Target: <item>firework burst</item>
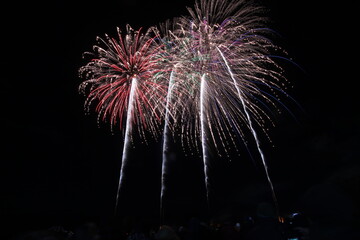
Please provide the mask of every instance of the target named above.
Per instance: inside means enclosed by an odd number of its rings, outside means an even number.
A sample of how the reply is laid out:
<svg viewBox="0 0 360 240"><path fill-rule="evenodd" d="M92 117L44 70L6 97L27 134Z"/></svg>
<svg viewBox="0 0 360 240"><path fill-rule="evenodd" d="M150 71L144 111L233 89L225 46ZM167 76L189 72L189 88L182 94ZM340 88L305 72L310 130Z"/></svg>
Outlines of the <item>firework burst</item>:
<svg viewBox="0 0 360 240"><path fill-rule="evenodd" d="M87 95L85 106L85 111L90 112L91 106L96 104L95 110L98 112L98 121L109 121L112 128L117 125L122 129L126 128L126 122L129 112L129 105L132 88L134 91L134 101L131 113L131 125L136 125L141 136L145 136L145 132L149 130L155 137L159 133L166 102L167 83L168 79L168 73L165 69L166 58L163 51L161 42L157 41L156 29L152 28L145 32L135 31L127 24L125 36L118 27L118 40L105 35L105 39L97 37L98 45L93 46L94 52L89 54L93 56L90 62L80 68L80 75L86 79L80 86L79 91ZM135 84L135 88L131 87Z"/></svg>
<svg viewBox="0 0 360 240"><path fill-rule="evenodd" d="M161 37L156 27L142 33L127 26L125 35L118 28L118 40L105 35L104 39L98 37L98 45L94 45L93 59L79 70L82 76L86 79L80 86L80 91L87 95L85 110L89 111L94 104L98 115L98 121L109 121L111 127L118 125L124 133L124 146L117 199L123 181L133 129L136 125L139 134L145 139L146 131L156 138L162 130L159 126L165 126L162 132L163 140L163 150L161 199L160 208L162 208L168 162L169 136L179 134L185 151L201 154L203 159L207 194L209 200L209 148L213 146L219 156L230 156L230 149L238 150L239 139L247 146L249 142L248 133L252 136L266 173L276 205L277 202L258 134L258 130L269 139L267 131L269 123L273 126L272 115L274 111L280 111L281 102L279 96L288 96L285 92L287 82L282 73L282 68L273 60L277 51L286 54L269 39L273 32L266 27L266 18L259 16L263 9L252 1L240 0L197 0L193 8L188 8L189 16L183 16L163 25Z"/></svg>
<svg viewBox="0 0 360 240"><path fill-rule="evenodd" d="M121 168L115 210L117 207L120 191L124 182L125 170L128 160L128 152L131 144L133 125L137 126L139 134L145 139L145 133L149 132L156 137L160 130L159 127L162 123L166 102L168 74L166 68L166 54L162 51L163 44L157 41L156 29L150 28L144 35L140 31L134 31L128 24L124 38L121 32L118 28L118 40L117 40L106 35L106 39L98 38L99 45L94 45L94 58L87 64L80 69L80 73L87 79L80 86L80 91L88 94L85 104L86 111L89 111L92 104L97 101L96 110L98 113L98 121L109 119L111 126L118 125L124 132L124 143Z"/></svg>
<svg viewBox="0 0 360 240"><path fill-rule="evenodd" d="M246 145L250 142L246 136L250 132L254 140L266 172L267 177L272 190L273 188L269 175L257 132L258 129L267 136L268 123L274 125L271 115L276 111L281 111L278 107L281 103L279 99L280 95L287 96L284 90L287 82L282 73L282 69L273 59L273 52L280 51L285 53L268 38L273 32L265 27L266 19L258 15L263 9L250 1L238 0L227 1L215 0L200 0L195 3L194 8L188 8L190 16L176 19L173 29L167 29L167 35L171 36L173 57L173 85L181 94L177 96L177 100L170 105L174 123L180 130L183 144L197 151L200 149L203 157L207 191L209 195L209 158L208 153L210 144L214 147L219 155L229 156L229 149L234 148L237 152L238 138ZM273 194L275 202L277 197Z"/></svg>
<svg viewBox="0 0 360 240"><path fill-rule="evenodd" d="M201 135L200 106L202 75L206 74L207 86L205 90L211 98L207 100L207 114L206 119L210 128L211 138L221 156L230 146L237 147L234 135L242 137L243 142L247 142L244 133L244 127L249 129L249 123L241 105L245 105L251 117L265 134L269 122L273 125L271 114L274 110L279 111L279 95L287 96L284 90L287 82L283 76L281 67L273 60L271 52L281 50L265 36L273 32L264 27L264 19L256 14L262 9L246 1L238 0L229 2L216 0L196 2L194 9L189 8L190 17L183 17L178 20L174 30L170 30L175 48L173 64L177 66L173 71L175 71L177 89L180 89L182 98L173 105L173 112L177 115L175 119L181 129L182 136L189 146L194 146L194 141ZM176 105L181 104L181 109Z"/></svg>

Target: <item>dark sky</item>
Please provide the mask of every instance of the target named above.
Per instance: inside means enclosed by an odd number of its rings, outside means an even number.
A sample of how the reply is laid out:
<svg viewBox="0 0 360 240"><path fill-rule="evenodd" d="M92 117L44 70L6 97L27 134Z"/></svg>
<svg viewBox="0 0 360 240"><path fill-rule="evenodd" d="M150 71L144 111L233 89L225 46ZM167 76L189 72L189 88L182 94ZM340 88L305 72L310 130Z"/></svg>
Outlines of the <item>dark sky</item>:
<svg viewBox="0 0 360 240"><path fill-rule="evenodd" d="M10 13L2 17L3 32L2 59L3 72L1 93L2 99L2 166L1 215L8 219L9 231L14 232L47 227L54 225L74 225L87 221L109 221L114 218L115 195L118 181L123 140L120 133L112 134L106 126L97 127L95 115L85 116L83 109L84 97L78 94L77 88L80 82L77 71L85 62L82 58L82 53L91 49L97 35L115 34L117 26L123 28L127 22L135 28L151 26L172 17L186 14L186 6L191 6L193 1L155 1L131 0L105 1L96 2L82 1L60 1L12 3L4 9ZM353 66L357 56L352 56L354 32L352 16L349 12L352 6L331 3L326 1L310 1L262 0L269 10L270 26L281 35L277 40L302 69L283 61L287 76L294 86L290 93L302 107L303 111L289 102L296 119L285 113L275 119L277 126L270 132L275 148L265 146L271 176L278 194L280 206L284 213L307 209L326 200L335 205L353 203L346 211L359 215L359 180L360 176L359 155L359 126L360 118L356 71ZM210 215L220 215L230 211L235 212L253 208L257 202L269 201L268 187L260 166L253 163L245 152L241 157L230 162L224 160L214 166L212 195L213 205ZM120 215L131 215L157 219L159 210L160 153L159 142L150 142L149 146L137 144L132 152L134 160L130 168L123 197L120 203ZM176 156L170 178L166 214L173 219L207 215L202 178L201 159L197 157L185 157L180 151Z"/></svg>

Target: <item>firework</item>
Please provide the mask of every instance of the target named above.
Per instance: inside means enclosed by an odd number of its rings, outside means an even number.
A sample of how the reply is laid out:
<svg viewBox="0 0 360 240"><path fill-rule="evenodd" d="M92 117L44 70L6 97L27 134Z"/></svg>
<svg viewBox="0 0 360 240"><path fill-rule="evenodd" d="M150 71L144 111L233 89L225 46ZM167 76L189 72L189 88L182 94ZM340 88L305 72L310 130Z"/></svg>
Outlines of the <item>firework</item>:
<svg viewBox="0 0 360 240"><path fill-rule="evenodd" d="M173 115L174 129L180 128L182 142L189 147L196 146L192 149L201 149L204 163L204 170L207 193L209 197L209 166L208 145L214 146L219 155L229 155L229 149L234 148L236 151L239 137L247 146L246 132L249 131L254 140L266 172L269 183L274 193L264 156L256 130L260 129L268 138L267 129L268 123L274 124L270 118L273 111L279 111L279 95L287 95L284 91L287 80L283 77L281 68L273 59L273 52L281 50L267 38L273 32L265 27L265 18L259 16L262 8L249 1L239 0L226 1L216 0L202 0L196 2L194 8L188 8L190 16L178 18L172 29L168 29L167 35L171 36L172 50L172 63L175 67L172 85L178 90L177 101L172 103L169 110ZM273 194L274 201L276 202L275 194ZM197 144L199 139L202 144Z"/></svg>
<svg viewBox="0 0 360 240"><path fill-rule="evenodd" d="M154 28L150 28L147 32L135 31L127 24L125 36L118 28L118 40L107 35L105 39L98 38L99 44L94 46L93 59L80 69L80 73L87 79L80 86L80 91L88 95L85 104L86 111L90 111L91 106L97 102L95 110L98 112L98 120L109 120L111 127L118 125L124 132L124 144L118 191L116 203L118 202L119 193L124 179L125 169L128 159L128 151L130 146L133 129L133 126L137 126L138 132L145 139L146 132L149 132L156 137L160 130L160 125L162 124L166 99L168 83L168 79L166 67L166 56L162 49L162 43L157 41L158 37Z"/></svg>
<svg viewBox="0 0 360 240"><path fill-rule="evenodd" d="M87 94L87 98L85 104L85 110L89 113L91 105L95 102L97 103L95 110L98 112L98 120L108 121L112 127L117 125L122 129L126 126L124 119L127 118L128 111L127 111L129 99L131 93L132 79L138 79L135 102L133 117L133 123L137 125L140 134L144 136L145 131L150 131L155 137L159 131L159 125L165 104L166 96L168 75L163 64L166 60L162 51L161 46L156 40L158 36L150 36L157 33L151 28L143 34L141 30L135 31L127 24L125 37L118 27L118 40L105 35L106 39L97 38L99 44L94 46L94 53L88 53L95 57L91 61L80 69L81 76L86 79L79 87L81 93Z"/></svg>
<svg viewBox="0 0 360 240"><path fill-rule="evenodd" d="M98 121L109 121L112 129L117 124L124 134L124 144L117 199L124 180L129 148L135 126L141 138L146 139L147 131L156 138L162 133L163 143L160 208L162 212L168 163L169 137L179 134L185 151L201 154L203 159L207 197L209 202L209 148L213 146L219 156L229 156L232 149L238 150L239 139L247 146L249 142L246 134L251 134L254 141L272 191L275 204L278 204L258 135L258 130L268 138L267 128L268 124L274 125L271 115L282 106L279 96L288 96L285 92L287 81L282 74L283 70L274 60L275 52L285 53L269 39L273 32L266 27L266 18L259 16L263 9L251 1L241 0L198 0L192 8L188 8L189 15L174 19L171 25L169 20L163 27L161 37L157 28L151 28L144 33L136 31L127 26L125 35L118 29L118 40L105 35L105 39L98 38L99 45L94 46L93 59L79 70L81 74L86 80L80 85L80 91L87 95L85 110L89 111L94 104L98 115Z"/></svg>

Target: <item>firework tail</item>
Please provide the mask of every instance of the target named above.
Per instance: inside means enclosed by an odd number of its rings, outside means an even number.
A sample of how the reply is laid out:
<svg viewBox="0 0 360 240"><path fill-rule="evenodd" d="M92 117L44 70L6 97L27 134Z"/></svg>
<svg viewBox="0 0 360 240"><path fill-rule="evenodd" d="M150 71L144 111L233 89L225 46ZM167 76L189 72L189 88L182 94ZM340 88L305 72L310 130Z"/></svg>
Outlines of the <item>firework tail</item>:
<svg viewBox="0 0 360 240"><path fill-rule="evenodd" d="M163 207L166 185L166 177L168 164L169 144L170 131L169 126L169 121L170 109L169 111L170 104L172 97L173 87L174 79L173 81L174 75L174 71L172 71L170 77L169 85L167 94L166 103L166 107L165 120L163 134L162 156L161 178L161 183L160 204L160 218L161 224L162 224L164 217L164 205Z"/></svg>
<svg viewBox="0 0 360 240"><path fill-rule="evenodd" d="M207 91L206 74L203 74L201 78L200 97L200 116L201 136L202 150L204 169L205 184L206 190L207 201L208 207L210 206L209 191L209 175L208 177L209 171L209 159L207 146L206 125L206 102L207 94L206 96Z"/></svg>
<svg viewBox="0 0 360 240"><path fill-rule="evenodd" d="M124 174L124 170L127 164L128 158L128 152L130 148L131 142L130 137L131 139L132 126L133 118L133 114L135 102L137 85L137 80L134 76L131 80L131 85L128 103L127 114L126 125L124 142L122 158L119 181L118 186L116 198L115 209L115 213L116 213L118 206L120 192L123 186Z"/></svg>
<svg viewBox="0 0 360 240"><path fill-rule="evenodd" d="M217 50L221 56L233 82L236 89L243 108L244 113L245 113L248 124L256 143L257 149L260 155L265 172L267 180L271 189L272 196L278 216L279 216L279 208L277 198L274 189L273 184L270 177L264 154L260 145L260 142L257 135L252 123L251 118L248 111L247 110L246 104L244 98L244 94L242 90L239 87L235 79L235 77L225 57L221 51L217 46L216 48Z"/></svg>

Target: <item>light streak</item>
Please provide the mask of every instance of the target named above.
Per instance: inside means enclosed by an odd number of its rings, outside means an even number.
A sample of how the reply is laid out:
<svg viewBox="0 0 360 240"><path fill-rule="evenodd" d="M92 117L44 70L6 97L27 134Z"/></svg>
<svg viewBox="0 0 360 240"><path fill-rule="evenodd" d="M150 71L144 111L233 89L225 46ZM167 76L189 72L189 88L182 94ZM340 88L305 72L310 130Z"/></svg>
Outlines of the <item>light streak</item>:
<svg viewBox="0 0 360 240"><path fill-rule="evenodd" d="M126 166L128 161L128 151L130 150L131 142L132 128L132 124L134 116L134 108L136 96L138 81L136 77L133 77L131 81L131 85L129 99L128 103L127 114L126 125L124 142L121 167L119 180L116 198L115 208L115 212L116 212L118 205L120 192L123 186L125 171Z"/></svg>

